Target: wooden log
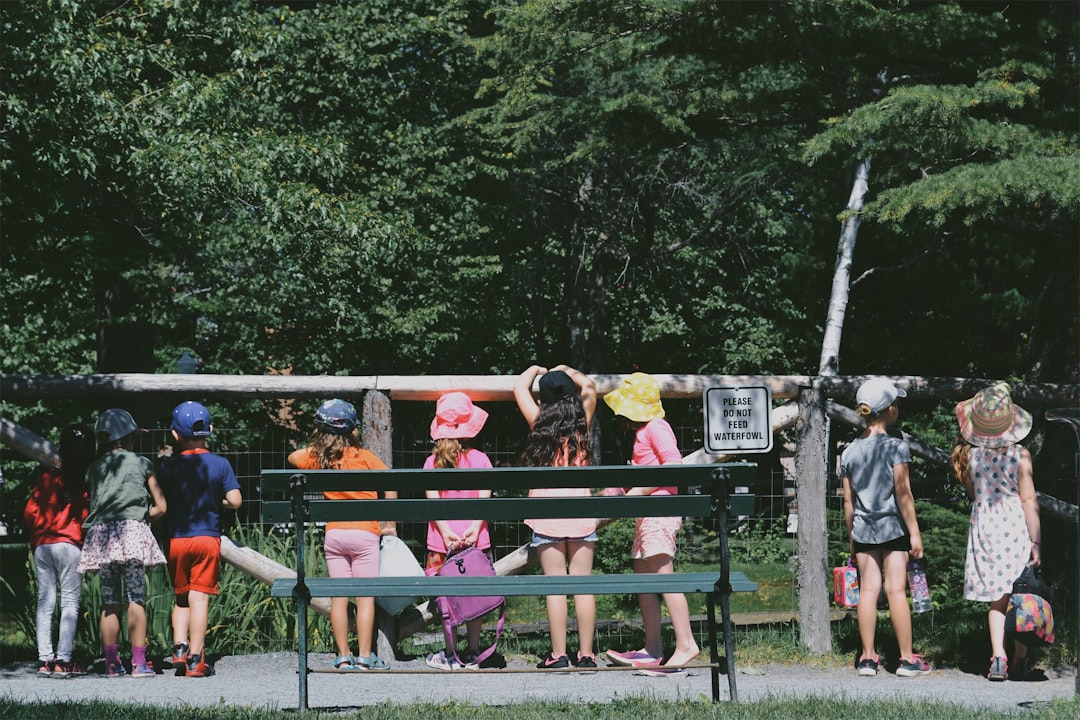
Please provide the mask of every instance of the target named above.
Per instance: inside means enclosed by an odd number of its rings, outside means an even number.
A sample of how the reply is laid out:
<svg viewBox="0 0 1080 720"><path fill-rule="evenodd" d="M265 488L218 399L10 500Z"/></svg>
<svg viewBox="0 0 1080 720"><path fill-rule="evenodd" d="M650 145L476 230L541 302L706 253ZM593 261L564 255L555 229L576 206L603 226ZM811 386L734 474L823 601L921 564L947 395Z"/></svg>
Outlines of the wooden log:
<svg viewBox="0 0 1080 720"><path fill-rule="evenodd" d="M884 376L890 379L909 394L955 402L971 398L979 391L995 384L998 380L990 379L905 376ZM1010 394L1015 401L1027 409L1052 407L1056 405L1071 405L1080 402L1080 385L1042 383L1036 384L1010 383ZM859 386L868 379L883 376L865 375L849 375L832 377L818 376L813 379L814 386L833 399L852 403Z"/></svg>
<svg viewBox="0 0 1080 720"><path fill-rule="evenodd" d="M433 401L449 390L465 391L475 401L512 401L516 376L461 375L399 376L309 376L287 375L243 376L204 374L155 374L120 373L111 375L75 375L57 376L0 374L0 394L8 401L24 401L63 397L111 397L125 393L195 396L208 399L231 397L316 398L357 396L373 390L389 393L395 400L418 401ZM698 398L707 387L768 386L774 398L790 398L796 395L799 387L808 386L812 380L807 376L689 375L657 374L664 398ZM618 388L626 375L592 374L601 395Z"/></svg>
<svg viewBox="0 0 1080 720"><path fill-rule="evenodd" d="M59 466L59 455L57 447L49 441L42 437L4 417L0 417L0 442L26 457L46 465L55 467Z"/></svg>

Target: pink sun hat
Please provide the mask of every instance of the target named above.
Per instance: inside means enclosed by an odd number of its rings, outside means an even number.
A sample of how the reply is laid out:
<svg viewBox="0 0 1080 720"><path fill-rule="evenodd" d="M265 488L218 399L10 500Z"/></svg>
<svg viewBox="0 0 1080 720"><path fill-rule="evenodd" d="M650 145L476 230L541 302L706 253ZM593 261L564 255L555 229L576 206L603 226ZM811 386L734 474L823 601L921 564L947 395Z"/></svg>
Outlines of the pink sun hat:
<svg viewBox="0 0 1080 720"><path fill-rule="evenodd" d="M956 411L961 435L973 445L990 448L1006 447L1021 441L1029 434L1032 428L1032 415L1012 402L1008 383L1001 382L979 392L971 399L957 404Z"/></svg>
<svg viewBox="0 0 1080 720"><path fill-rule="evenodd" d="M488 416L487 412L473 404L470 398L463 392L456 391L444 394L438 399L436 407L436 414L430 426L430 435L433 440L473 438L478 434L483 427Z"/></svg>

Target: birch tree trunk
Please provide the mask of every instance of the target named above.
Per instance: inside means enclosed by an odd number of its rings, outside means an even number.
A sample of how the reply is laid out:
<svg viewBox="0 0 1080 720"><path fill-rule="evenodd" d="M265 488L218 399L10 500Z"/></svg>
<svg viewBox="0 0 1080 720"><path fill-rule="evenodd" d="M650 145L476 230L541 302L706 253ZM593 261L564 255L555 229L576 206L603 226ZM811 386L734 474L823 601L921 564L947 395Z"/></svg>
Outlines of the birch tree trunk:
<svg viewBox="0 0 1080 720"><path fill-rule="evenodd" d="M800 440L796 458L797 486L800 510L800 520L797 531L799 554L799 597L801 640L808 651L827 654L831 648L831 634L829 629L828 536L825 518L825 497L828 486L829 428L825 398L817 386L800 398ZM868 190L870 159L865 157L857 167L838 246L819 367L819 376L835 376L839 368L839 356L843 326L849 297L852 261L864 198ZM809 443L820 443L820 448L809 447Z"/></svg>
<svg viewBox="0 0 1080 720"><path fill-rule="evenodd" d="M853 185L847 207L848 215L843 224L838 246L819 367L819 375L833 376L838 372L841 338L849 295L852 260L858 231L861 221L861 211L868 186L870 159L866 158L858 164Z"/></svg>

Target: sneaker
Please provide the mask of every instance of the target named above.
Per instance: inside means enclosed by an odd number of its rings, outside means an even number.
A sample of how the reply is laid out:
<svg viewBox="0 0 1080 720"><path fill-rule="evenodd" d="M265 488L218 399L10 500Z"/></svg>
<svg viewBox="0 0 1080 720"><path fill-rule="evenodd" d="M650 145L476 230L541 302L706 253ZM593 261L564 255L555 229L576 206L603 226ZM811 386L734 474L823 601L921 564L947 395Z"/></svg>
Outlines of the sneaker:
<svg viewBox="0 0 1080 720"><path fill-rule="evenodd" d="M919 655L914 655L912 660L901 660L895 675L902 677L915 677L929 674L931 668Z"/></svg>
<svg viewBox="0 0 1080 720"><path fill-rule="evenodd" d="M156 674L152 664L149 660L144 663L132 666L131 677L136 678L143 678L154 677Z"/></svg>
<svg viewBox="0 0 1080 720"><path fill-rule="evenodd" d="M72 661L65 661L57 660L54 665L53 678L57 678L64 679L72 677L80 677L87 675L87 670L82 666L76 662Z"/></svg>
<svg viewBox="0 0 1080 720"><path fill-rule="evenodd" d="M122 662L119 662L115 664L106 663L105 678L121 678L128 675Z"/></svg>
<svg viewBox="0 0 1080 720"><path fill-rule="evenodd" d="M444 650L436 653L429 654L424 663L429 667L440 670L449 671L457 670L463 668L452 657L448 657Z"/></svg>
<svg viewBox="0 0 1080 720"><path fill-rule="evenodd" d="M175 671L176 676L182 677L186 675L189 650L189 643L179 643L172 646L171 654L168 661L172 666Z"/></svg>
<svg viewBox="0 0 1080 720"><path fill-rule="evenodd" d="M556 658L550 653L538 663L536 667L539 669L565 669L569 668L570 664L568 657L566 655L562 655Z"/></svg>
<svg viewBox="0 0 1080 720"><path fill-rule="evenodd" d="M205 660L203 653L189 655L186 672L186 677L207 677L213 674L213 668Z"/></svg>
<svg viewBox="0 0 1080 720"><path fill-rule="evenodd" d="M50 660L46 661L42 661L37 671L37 677L45 679L52 677L55 666L55 660Z"/></svg>
<svg viewBox="0 0 1080 720"><path fill-rule="evenodd" d="M576 659L575 666L581 669L596 669L597 665L595 656L590 654L581 654L579 653Z"/></svg>
<svg viewBox="0 0 1080 720"><path fill-rule="evenodd" d="M1029 657L1014 659L1011 670L1008 674L1008 679L1016 681L1023 681L1032 680L1036 672L1034 665Z"/></svg>
<svg viewBox="0 0 1080 720"><path fill-rule="evenodd" d="M1008 666L1006 657L992 657L990 667L987 676L990 681L1005 681L1008 677Z"/></svg>
<svg viewBox="0 0 1080 720"><path fill-rule="evenodd" d="M659 665L662 659L653 657L643 649L641 650L622 652L610 650L606 651L607 657L612 664L622 666L626 666L645 667Z"/></svg>
<svg viewBox="0 0 1080 720"><path fill-rule="evenodd" d="M856 665L856 669L859 676L876 676L880 665L880 657L876 656L873 658L863 657L858 660Z"/></svg>

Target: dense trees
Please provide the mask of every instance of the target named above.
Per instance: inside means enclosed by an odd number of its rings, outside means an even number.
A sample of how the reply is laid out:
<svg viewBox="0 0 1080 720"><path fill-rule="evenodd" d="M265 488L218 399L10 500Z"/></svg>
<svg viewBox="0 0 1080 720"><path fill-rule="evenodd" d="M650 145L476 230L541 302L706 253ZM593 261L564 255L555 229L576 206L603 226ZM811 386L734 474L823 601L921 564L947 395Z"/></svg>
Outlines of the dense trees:
<svg viewBox="0 0 1080 720"><path fill-rule="evenodd" d="M320 373L513 372L530 362L568 360L593 371L790 373L815 370L840 213L857 160L874 158L842 350L844 371L1003 376L1076 381L1078 340L1076 7L1070 3L726 2L651 0L630 6L600 1L296 3L84 3L42 0L0 4L3 109L0 363L4 372L169 371L183 348L198 354L206 371Z"/></svg>

